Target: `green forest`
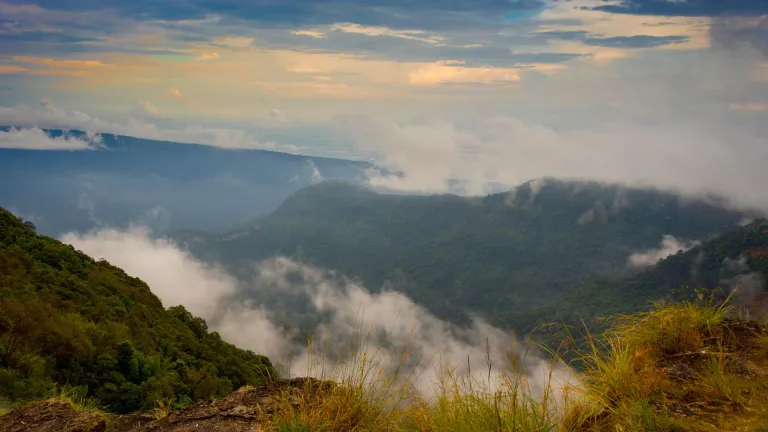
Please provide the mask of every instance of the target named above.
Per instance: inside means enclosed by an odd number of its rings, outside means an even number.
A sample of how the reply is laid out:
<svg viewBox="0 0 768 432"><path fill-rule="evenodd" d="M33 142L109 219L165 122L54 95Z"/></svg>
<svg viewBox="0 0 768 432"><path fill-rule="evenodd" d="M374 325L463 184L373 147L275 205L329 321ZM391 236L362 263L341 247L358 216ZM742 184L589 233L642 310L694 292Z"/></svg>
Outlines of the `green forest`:
<svg viewBox="0 0 768 432"><path fill-rule="evenodd" d="M180 408L193 402L222 396L244 385L258 383L277 377L269 359L253 352L239 349L223 341L217 333L209 331L205 321L192 315L181 306L165 308L145 283L103 260L97 261L54 239L37 234L33 225L0 208L0 398L16 403L48 396L55 386L78 389L111 412L122 413L151 409L159 401Z"/></svg>
<svg viewBox="0 0 768 432"><path fill-rule="evenodd" d="M458 324L466 324L471 313L478 313L497 325L523 332L532 326L526 319L555 316L551 302L603 280L618 281L643 273L627 267L627 258L634 252L658 248L663 235L670 234L685 240L704 240L737 228L746 215L703 200L682 200L679 196L655 190L625 188L596 183L549 181L527 184L510 192L477 197L446 195L414 196L380 194L362 186L330 180L298 191L273 213L240 230L218 236L190 232L177 234L177 239L201 257L227 265L234 274L255 260L282 255L307 263L335 270L363 282L372 291L389 288L401 291L445 320ZM542 311L531 316L531 310Z"/></svg>
<svg viewBox="0 0 768 432"><path fill-rule="evenodd" d="M497 319L525 333L541 323L563 321L574 324L584 319L594 326L602 317L648 309L652 302L663 300L678 301L698 295L703 290L723 297L735 289L733 301L735 306L748 308L762 297L768 275L768 222L764 219L759 219L748 224L706 241L690 250L672 255L641 272L623 277L601 279L551 300L543 305L525 310L509 311ZM755 277L738 279L747 275Z"/></svg>

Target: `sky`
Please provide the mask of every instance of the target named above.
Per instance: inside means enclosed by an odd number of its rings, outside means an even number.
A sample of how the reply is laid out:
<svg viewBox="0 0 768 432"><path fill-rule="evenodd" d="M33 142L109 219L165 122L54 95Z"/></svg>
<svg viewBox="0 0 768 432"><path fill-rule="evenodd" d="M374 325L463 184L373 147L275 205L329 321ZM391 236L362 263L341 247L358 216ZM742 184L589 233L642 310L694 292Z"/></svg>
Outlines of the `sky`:
<svg viewBox="0 0 768 432"><path fill-rule="evenodd" d="M22 126L74 128L227 147L268 148L317 155L377 159L401 171L438 156L441 168L428 179L410 179L409 187L421 190L440 190L447 175L466 174L453 166L469 153L484 161L481 167L471 166L471 176L482 170L483 181L499 181L487 172L503 169L492 159L518 157L498 150L499 119L524 124L528 135L557 134L569 142L573 133L601 135L600 141L618 142L613 160L633 151L620 146L627 134L652 128L665 137L669 127L690 141L674 154L696 155L696 143L713 139L751 160L762 153L768 121L768 2L764 0L373 0L68 0L0 0L0 123ZM551 166L532 174L582 173ZM7 135L0 146L20 147L21 137ZM392 138L383 144L369 139L374 133ZM490 135L495 146L490 153L485 150ZM645 146L632 135L632 146ZM518 143L520 134L506 137Z"/></svg>

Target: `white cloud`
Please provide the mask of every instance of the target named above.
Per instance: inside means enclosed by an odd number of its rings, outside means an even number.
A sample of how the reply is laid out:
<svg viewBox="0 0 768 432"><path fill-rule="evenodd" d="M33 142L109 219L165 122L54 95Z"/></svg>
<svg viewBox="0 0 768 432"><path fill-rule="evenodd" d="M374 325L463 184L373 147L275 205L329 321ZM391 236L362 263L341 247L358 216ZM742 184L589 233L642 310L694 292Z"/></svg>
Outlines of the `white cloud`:
<svg viewBox="0 0 768 432"><path fill-rule="evenodd" d="M517 69L512 68L468 67L457 66L455 59L442 62L438 62L420 67L409 74L409 83L417 85L434 85L444 83L480 83L484 84L499 83L507 83L520 81L520 77Z"/></svg>
<svg viewBox="0 0 768 432"><path fill-rule="evenodd" d="M398 38L415 40L432 44L439 45L443 43L446 38L436 35L431 35L422 30L397 30L386 27L372 26L368 26L352 23L338 23L331 26L330 31L338 31L346 33L351 33L360 34L373 37L378 36L385 36Z"/></svg>
<svg viewBox="0 0 768 432"><path fill-rule="evenodd" d="M182 129L163 129L154 124L138 119L131 118L126 124L120 124L102 120L76 110L67 110L47 102L40 110L25 106L9 107L0 106L0 125L23 126L41 128L93 131L100 133L107 133L147 139L199 144L235 149L266 149L290 152L296 152L299 148L289 145L279 145L273 142L262 142L242 130L196 126L188 126ZM156 117L159 112L155 106L144 104L133 114L138 117Z"/></svg>
<svg viewBox="0 0 768 432"><path fill-rule="evenodd" d="M220 58L220 55L216 52L212 52L208 53L204 53L197 56L196 60L201 61L214 60Z"/></svg>
<svg viewBox="0 0 768 432"><path fill-rule="evenodd" d="M12 128L7 131L0 131L0 148L9 148L31 150L87 150L97 148L102 144L101 137L94 134L87 134L81 137L77 137L72 135L65 135L57 137L52 137L40 128Z"/></svg>
<svg viewBox="0 0 768 432"><path fill-rule="evenodd" d="M322 31L316 30L295 30L290 33L294 35L308 36L313 38L320 39L324 38L326 33Z"/></svg>
<svg viewBox="0 0 768 432"><path fill-rule="evenodd" d="M634 186L650 186L692 195L711 193L723 195L735 205L755 207L768 212L768 198L763 192L763 185L768 184L768 173L764 166L768 156L768 147L764 137L745 129L724 126L719 121L696 124L681 121L666 123L644 124L631 122L611 123L590 129L557 130L541 125L526 123L516 118L498 117L483 121L474 127L460 127L448 121L432 121L406 124L360 116L338 117L339 130L353 140L359 149L377 155L377 163L403 175L387 177L375 175L369 179L373 185L397 189L426 192L447 192L452 181L456 181L463 186L459 193L472 194L484 193L492 182L511 188L528 180L543 177L611 182Z"/></svg>
<svg viewBox="0 0 768 432"><path fill-rule="evenodd" d="M632 254L628 259L628 266L639 268L652 266L661 260L680 251L685 251L690 249L699 244L699 241L689 242L677 238L671 235L664 235L659 248L649 250Z"/></svg>
<svg viewBox="0 0 768 432"><path fill-rule="evenodd" d="M270 116L274 119L279 122L283 122L286 118L284 112L276 108L272 108L270 111Z"/></svg>
<svg viewBox="0 0 768 432"><path fill-rule="evenodd" d="M213 45L222 46L233 48L247 48L251 47L255 39L251 37L243 37L229 36L225 37L217 38L212 41Z"/></svg>
<svg viewBox="0 0 768 432"><path fill-rule="evenodd" d="M397 367L404 353L410 354L414 385L427 396L434 390L440 366L454 366L470 374L479 381L488 382L487 346L490 351L493 376L504 373L507 353L523 356L523 347L512 335L476 319L469 328L457 328L439 319L401 293L389 291L373 294L360 285L332 272L300 264L287 258L274 258L255 264L252 282L237 280L218 267L202 263L168 240L151 238L146 228L133 228L128 230L104 229L86 234L65 234L61 240L96 258L103 258L145 281L166 306L182 304L192 313L202 317L225 339L243 347L268 355L275 361L287 361L293 375L333 376L348 352L344 350L360 335L370 335L364 350L370 359L377 358L385 371ZM320 358L309 355L304 344L292 342L297 329L283 328L274 323L274 311L267 310L262 301L277 296L306 299L308 307L317 314L324 314L328 317L314 332L316 349L320 351ZM522 362L527 366L529 382L533 393L540 393L550 368L549 363L529 354ZM553 383L560 386L573 379L569 370L556 368Z"/></svg>
<svg viewBox="0 0 768 432"><path fill-rule="evenodd" d="M165 116L161 113L159 109L155 104L150 101L141 101L137 102L133 112L133 115L137 118L143 120L156 120L163 119Z"/></svg>

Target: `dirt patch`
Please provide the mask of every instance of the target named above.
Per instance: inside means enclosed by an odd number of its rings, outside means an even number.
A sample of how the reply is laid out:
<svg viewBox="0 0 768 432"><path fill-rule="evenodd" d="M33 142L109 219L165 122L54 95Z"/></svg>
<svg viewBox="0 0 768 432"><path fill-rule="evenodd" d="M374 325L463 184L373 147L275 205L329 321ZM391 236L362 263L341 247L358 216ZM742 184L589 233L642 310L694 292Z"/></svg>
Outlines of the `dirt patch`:
<svg viewBox="0 0 768 432"><path fill-rule="evenodd" d="M333 384L308 378L270 382L259 386L246 386L232 393L228 396L210 403L201 403L172 414L165 418L151 421L125 429L109 429L118 432L188 432L194 431L221 432L251 432L262 431L267 421L288 398L289 403L298 405L298 392L310 390L323 392L330 390Z"/></svg>
<svg viewBox="0 0 768 432"><path fill-rule="evenodd" d="M75 410L69 403L60 401L42 401L29 404L0 417L0 432L104 432L106 428L106 419L101 415L90 412L83 412Z"/></svg>
<svg viewBox="0 0 768 432"><path fill-rule="evenodd" d="M269 382L258 386L246 386L221 399L206 403L199 403L158 420L146 414L136 414L108 417L96 413L76 411L69 403L57 401L45 401L32 403L11 412L0 418L0 432L192 432L250 432L263 431L271 416L286 403L298 406L300 399L299 394L310 392L321 394L332 389L334 384L309 378L298 378L289 380Z"/></svg>

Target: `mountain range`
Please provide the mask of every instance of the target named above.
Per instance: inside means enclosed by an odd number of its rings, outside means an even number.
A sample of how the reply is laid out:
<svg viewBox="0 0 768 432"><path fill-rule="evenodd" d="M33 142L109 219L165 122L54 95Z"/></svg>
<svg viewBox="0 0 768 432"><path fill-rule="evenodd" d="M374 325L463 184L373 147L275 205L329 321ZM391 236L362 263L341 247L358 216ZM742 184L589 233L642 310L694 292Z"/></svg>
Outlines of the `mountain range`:
<svg viewBox="0 0 768 432"><path fill-rule="evenodd" d="M203 145L165 142L101 133L98 138L81 131L45 130L51 138L66 137L94 141L93 149L61 151L0 148L0 204L34 222L41 233L56 236L68 231L82 231L99 226L126 226L132 223L147 225L158 231L186 228L209 230L222 230L237 222L268 214L293 192L304 186L326 179L363 180L366 170L373 167L368 163L328 158L304 156L264 150L229 149Z"/></svg>
<svg viewBox="0 0 768 432"><path fill-rule="evenodd" d="M587 182L569 182L546 179L530 182L508 192L472 198L452 195L408 196L377 193L361 185L333 180L300 189L271 214L252 221L248 227L221 234L184 231L174 232L175 239L203 259L223 264L236 275L253 262L275 256L287 256L301 262L334 270L358 280L372 291L393 290L403 292L438 316L453 323L466 324L474 313L482 316L496 325L526 333L543 318L559 317L558 310L569 308L569 299L597 284L610 293L609 280L632 285L632 300L644 301L674 287L673 282L687 282L685 278L671 278L668 284L658 284L644 292L639 286L648 285L656 262L668 255L673 265L676 253L728 232L738 232L751 215L726 209L714 201L683 198L672 193ZM722 265L722 254L707 256L706 265ZM752 244L738 244L726 256L738 260L733 251ZM708 278L694 280L712 286L711 274ZM619 287L611 298L622 297Z"/></svg>

